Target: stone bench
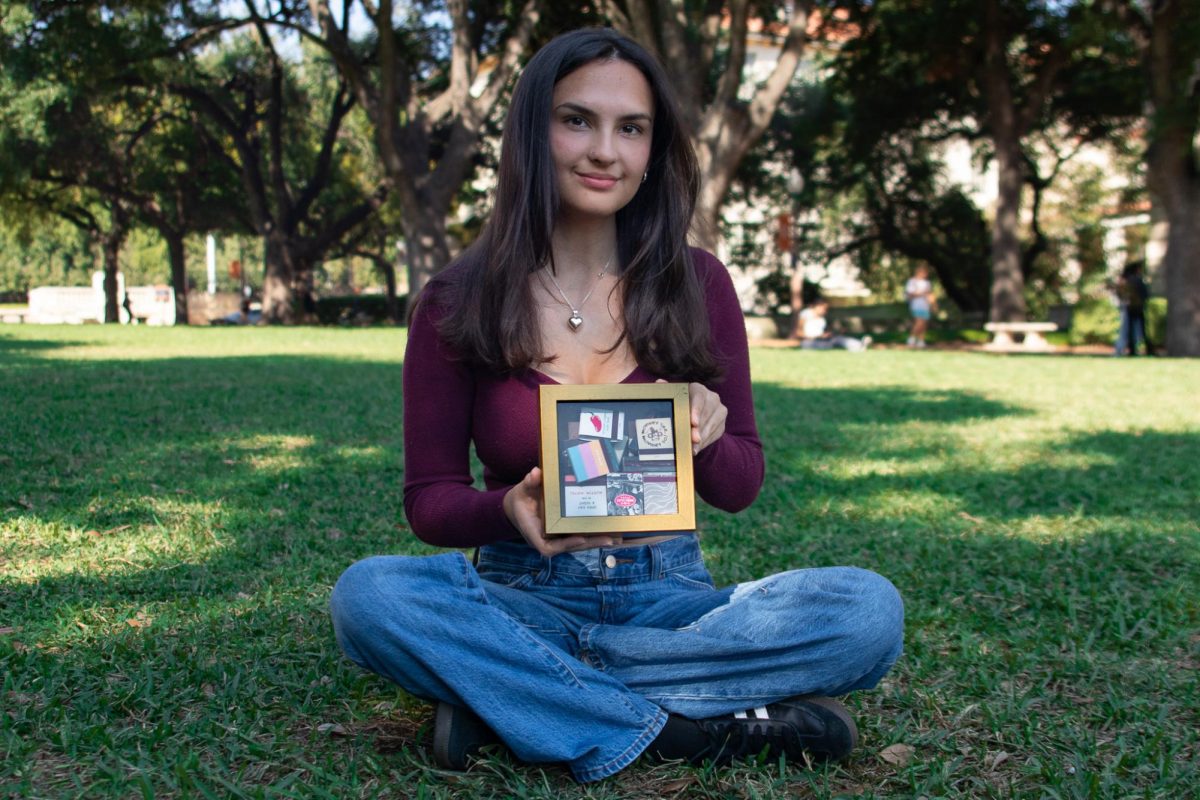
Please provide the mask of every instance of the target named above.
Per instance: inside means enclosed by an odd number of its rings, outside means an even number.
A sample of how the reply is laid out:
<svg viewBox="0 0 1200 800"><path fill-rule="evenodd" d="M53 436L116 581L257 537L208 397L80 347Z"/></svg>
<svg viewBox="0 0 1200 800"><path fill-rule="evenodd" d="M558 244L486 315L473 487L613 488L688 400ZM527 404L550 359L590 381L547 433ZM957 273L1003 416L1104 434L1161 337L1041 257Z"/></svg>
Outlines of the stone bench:
<svg viewBox="0 0 1200 800"><path fill-rule="evenodd" d="M992 334L992 341L987 345L987 349L1004 350L1046 351L1053 348L1042 334L1058 330L1058 325L1050 322L989 322L984 325L985 330ZM1021 335L1023 339L1020 345L1013 340L1014 335Z"/></svg>

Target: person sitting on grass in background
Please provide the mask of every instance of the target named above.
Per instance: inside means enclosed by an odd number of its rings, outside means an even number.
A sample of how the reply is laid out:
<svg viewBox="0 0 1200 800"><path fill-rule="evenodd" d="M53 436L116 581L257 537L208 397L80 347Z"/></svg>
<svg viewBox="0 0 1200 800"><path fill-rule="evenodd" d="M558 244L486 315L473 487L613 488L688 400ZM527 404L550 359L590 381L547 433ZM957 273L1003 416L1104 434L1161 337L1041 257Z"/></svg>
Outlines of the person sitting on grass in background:
<svg viewBox="0 0 1200 800"><path fill-rule="evenodd" d="M910 314L913 320L907 344L910 348L924 348L926 344L926 334L929 320L936 307L932 284L930 280L928 267L922 264L917 266L912 277L906 283L905 292Z"/></svg>
<svg viewBox="0 0 1200 800"><path fill-rule="evenodd" d="M820 299L802 310L799 316L800 347L804 349L825 350L839 348L854 352L860 352L866 350L872 342L871 336L865 336L861 339L853 337L833 334L827 327L827 316L829 304L826 300Z"/></svg>
<svg viewBox="0 0 1200 800"><path fill-rule="evenodd" d="M412 317L403 368L405 511L419 539L453 551L436 555L369 557L347 568L329 601L337 643L351 660L436 703L432 752L439 766L462 770L485 744L500 741L521 761L565 763L579 782L597 781L623 770L640 756L718 762L763 754L796 762L846 758L858 740L853 718L833 696L877 686L902 650L903 605L895 586L876 573L851 567L797 569L718 590L711 581L695 531L547 536L539 453L539 387L544 384L687 383L689 389L695 484L701 499L731 513L749 506L761 488L765 462L755 422L744 320L728 271L713 255L686 244L701 175L664 69L641 46L609 29L584 29L555 38L530 60L516 86L503 132L493 211L477 241L425 287ZM472 485L471 445L484 465L484 489ZM458 548L478 548L474 564Z"/></svg>

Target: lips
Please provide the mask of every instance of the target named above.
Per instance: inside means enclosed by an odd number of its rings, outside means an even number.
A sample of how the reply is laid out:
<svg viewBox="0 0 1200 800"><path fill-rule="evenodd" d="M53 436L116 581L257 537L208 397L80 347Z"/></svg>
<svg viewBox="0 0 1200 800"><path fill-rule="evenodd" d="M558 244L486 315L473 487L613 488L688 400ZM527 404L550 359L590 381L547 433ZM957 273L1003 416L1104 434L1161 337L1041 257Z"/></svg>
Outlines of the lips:
<svg viewBox="0 0 1200 800"><path fill-rule="evenodd" d="M601 190L611 189L618 181L617 177L605 174L583 173L577 173L582 183L589 188Z"/></svg>

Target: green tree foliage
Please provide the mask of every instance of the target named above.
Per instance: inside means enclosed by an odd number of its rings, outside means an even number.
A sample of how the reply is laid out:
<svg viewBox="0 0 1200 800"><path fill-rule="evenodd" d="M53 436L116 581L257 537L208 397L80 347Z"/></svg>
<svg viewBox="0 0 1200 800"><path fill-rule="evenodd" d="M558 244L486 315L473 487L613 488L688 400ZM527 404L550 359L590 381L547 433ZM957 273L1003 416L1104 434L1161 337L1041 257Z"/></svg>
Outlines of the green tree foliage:
<svg viewBox="0 0 1200 800"><path fill-rule="evenodd" d="M982 213L962 190L944 180L935 143L918 137L859 136L852 128L858 111L854 94L846 92L831 64L818 59L803 81L794 81L762 144L747 158L739 180L751 205L764 202L793 209L797 254L804 263L830 263L836 259L853 258L862 280L874 293L894 297L917 263L926 263L935 271L946 294L962 311L986 311L990 270L988 227ZM800 193L789 196L785 174L792 168L803 177Z"/></svg>
<svg viewBox="0 0 1200 800"><path fill-rule="evenodd" d="M263 289L264 316L273 321L294 321L312 291L314 268L336 244L368 220L385 199L388 189L379 175L363 169L361 154L350 153L340 132L356 101L322 52L306 47L297 63L281 55L265 22L258 20L253 34L239 35L198 63L188 80L172 81L168 88L204 121L208 137L229 143L220 153L230 173L237 175L245 207L244 225L262 237L267 258Z"/></svg>
<svg viewBox="0 0 1200 800"><path fill-rule="evenodd" d="M693 133L703 180L696 212L696 234L705 245L712 247L720 227L721 211L738 176L743 160L765 133L787 91L805 52L813 2L751 2L747 0L727 0L723 2L695 2L652 0L604 0L599 5L601 13L614 26L659 55L679 93L682 111ZM747 69L751 32L775 39L779 48L773 69L761 82L756 83Z"/></svg>
<svg viewBox="0 0 1200 800"><path fill-rule="evenodd" d="M273 25L294 29L329 53L352 94L371 123L376 153L400 206L411 298L450 260L446 221L463 185L473 173L482 138L521 59L529 52L544 5L543 0L448 0L444 3L395 4L391 2L313 0L290 10L285 3L262 16ZM306 14L310 8L316 28L310 27ZM356 30L365 18L367 31Z"/></svg>
<svg viewBox="0 0 1200 800"><path fill-rule="evenodd" d="M130 149L130 181L122 189L122 198L129 203L137 221L158 233L165 245L171 284L175 287L176 321L184 324L188 318L187 237L198 232L244 229L246 216L245 203L236 174L224 156L223 145L202 123L200 116L164 88L155 86L144 90L154 100L142 125L143 134Z"/></svg>
<svg viewBox="0 0 1200 800"><path fill-rule="evenodd" d="M190 200L203 185L205 159L195 149L171 154L164 128L172 125L176 139L187 124L175 118L160 89L163 78L181 47L199 45L216 33L187 3L119 2L48 2L15 4L0 20L4 32L0 44L0 106L9 108L0 125L0 200L13 209L38 210L65 219L85 233L103 256L107 321L117 320L117 275L122 244L140 218L150 217L156 225L188 229L180 214L184 206L220 207ZM177 316L186 320L186 288L177 285ZM177 283L184 277L181 262L174 275Z"/></svg>
<svg viewBox="0 0 1200 800"><path fill-rule="evenodd" d="M348 156L339 130L355 102L326 57L291 60L278 55L263 19L235 17L229 9L153 0L146 2L26 3L2 18L0 98L5 109L0 137L0 201L12 208L36 207L71 221L95 240L104 256L109 319L116 319L116 276L123 241L135 226L153 227L166 242L177 299L177 318L186 319L186 236L197 231L257 231L268 240L268 285L280 286L273 316L286 318L294 306L293 294L311 285L312 268L328 250L374 212L386 194L364 158ZM220 34L246 27L254 34L222 38Z"/></svg>
<svg viewBox="0 0 1200 800"><path fill-rule="evenodd" d="M1130 79L1130 50L1114 18L1089 3L1043 3L1032 0L994 0L925 4L887 1L849 5L849 14L863 34L850 40L840 53L837 67L839 92L851 99L841 141L848 164L893 163L888 154L901 139L914 144L899 152L932 152L938 144L959 136L973 142L996 164L1000 190L991 224L989 255L991 274L988 302L993 319L1020 319L1026 315L1025 282L1046 244L1035 223L1022 246L1019 223L1025 186L1036 195L1049 185L1037 169L1044 155L1033 142L1040 133L1054 140L1098 140L1131 123L1140 111L1136 82Z"/></svg>
<svg viewBox="0 0 1200 800"><path fill-rule="evenodd" d="M95 260L87 236L65 220L25 208L22 214L7 212L0 215L0 292L22 295L30 289L40 285L90 285Z"/></svg>

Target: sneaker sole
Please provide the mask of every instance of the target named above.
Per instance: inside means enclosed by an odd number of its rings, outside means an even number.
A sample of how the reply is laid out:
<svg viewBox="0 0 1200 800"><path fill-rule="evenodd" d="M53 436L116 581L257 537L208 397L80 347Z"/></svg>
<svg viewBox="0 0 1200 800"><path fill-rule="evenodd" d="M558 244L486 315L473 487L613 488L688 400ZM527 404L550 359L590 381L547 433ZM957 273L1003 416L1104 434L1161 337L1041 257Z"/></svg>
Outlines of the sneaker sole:
<svg viewBox="0 0 1200 800"><path fill-rule="evenodd" d="M465 764L460 765L451 763L449 752L449 741L455 710L453 705L443 702L438 702L436 712L434 728L433 751L435 763L442 768L462 771L466 768Z"/></svg>
<svg viewBox="0 0 1200 800"><path fill-rule="evenodd" d="M806 703L824 708L844 724L850 735L850 746L846 753L839 756L829 756L833 760L841 760L847 757L858 746L859 736L856 724L846 708L841 702L828 697L808 697L803 699Z"/></svg>

